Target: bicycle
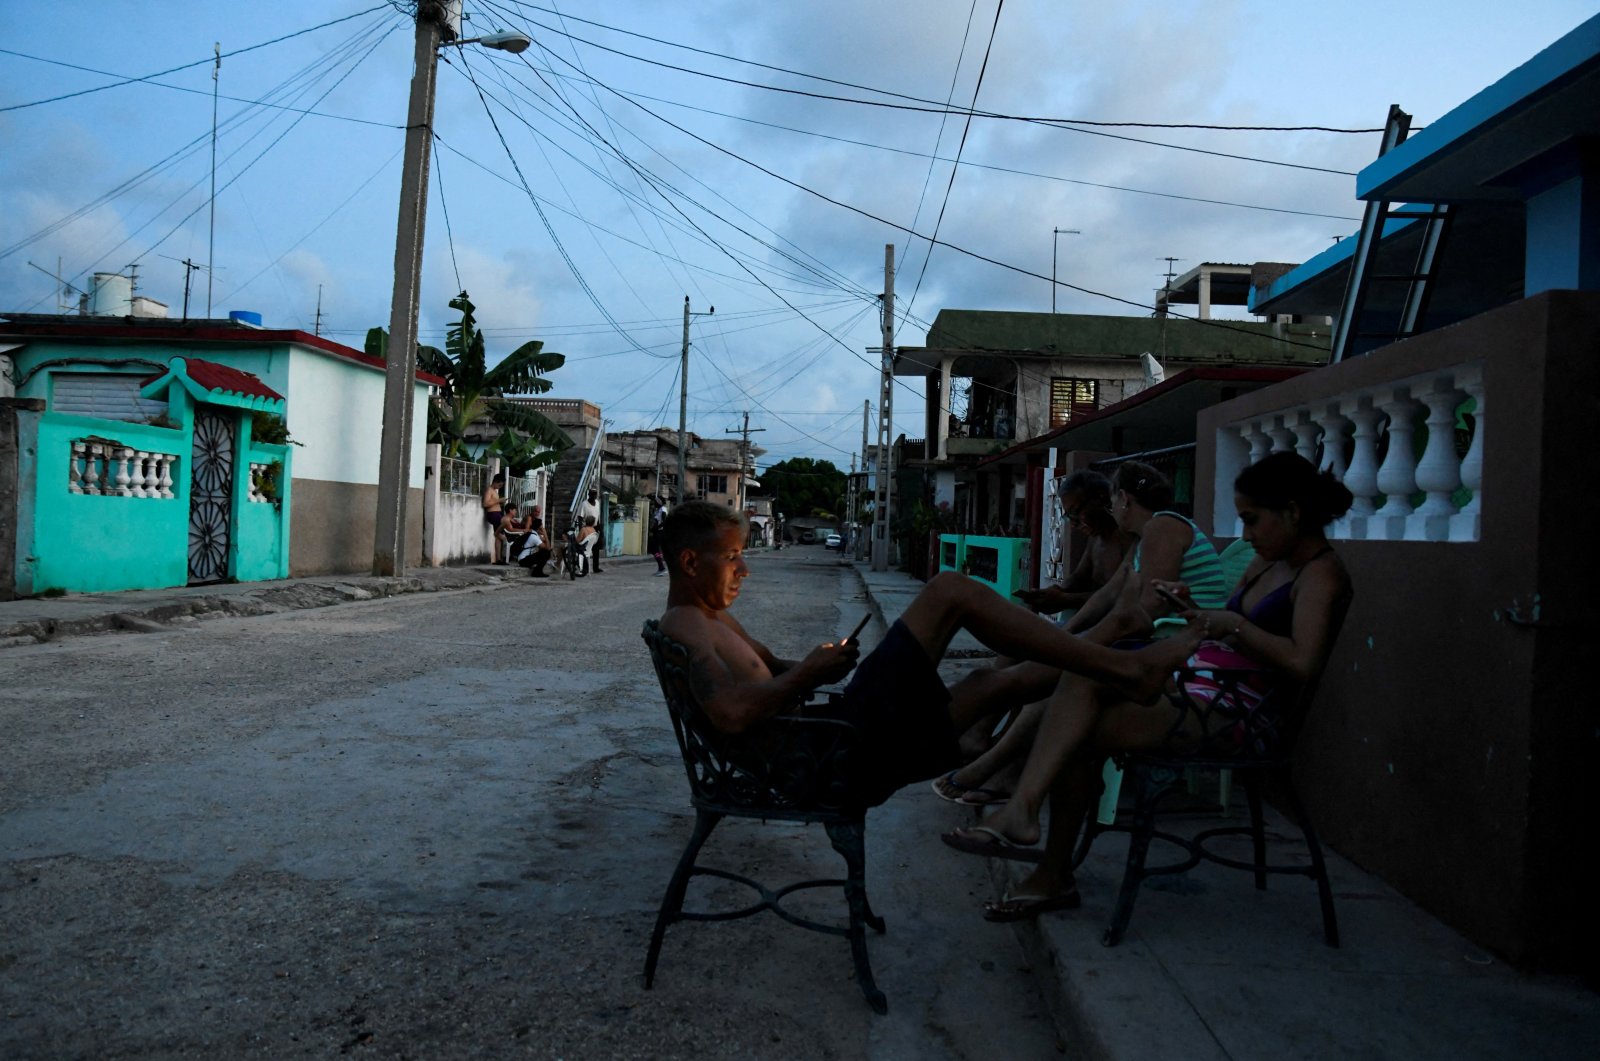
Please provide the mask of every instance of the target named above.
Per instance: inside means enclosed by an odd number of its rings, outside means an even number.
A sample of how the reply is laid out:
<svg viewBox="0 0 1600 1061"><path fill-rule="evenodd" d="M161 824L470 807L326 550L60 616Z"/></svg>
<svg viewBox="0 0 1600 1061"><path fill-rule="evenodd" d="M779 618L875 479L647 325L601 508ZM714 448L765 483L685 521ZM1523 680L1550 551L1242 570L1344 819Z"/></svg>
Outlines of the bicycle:
<svg viewBox="0 0 1600 1061"><path fill-rule="evenodd" d="M590 561L587 551L578 545L575 530L569 530L565 536L562 561L562 566L570 580L584 577L589 573Z"/></svg>

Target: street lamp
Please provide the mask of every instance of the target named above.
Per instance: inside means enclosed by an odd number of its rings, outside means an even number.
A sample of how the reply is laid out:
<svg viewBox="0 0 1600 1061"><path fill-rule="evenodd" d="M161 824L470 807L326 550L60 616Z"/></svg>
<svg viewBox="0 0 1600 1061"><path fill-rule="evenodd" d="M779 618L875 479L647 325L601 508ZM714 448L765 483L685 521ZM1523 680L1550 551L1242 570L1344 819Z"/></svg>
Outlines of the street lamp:
<svg viewBox="0 0 1600 1061"><path fill-rule="evenodd" d="M444 44L476 44L514 54L525 50L532 41L522 33L502 32L458 41L462 0L423 0L418 4L413 73L409 100L400 197L385 383L373 561L373 574L392 575L403 572L413 417L421 269L438 53Z"/></svg>

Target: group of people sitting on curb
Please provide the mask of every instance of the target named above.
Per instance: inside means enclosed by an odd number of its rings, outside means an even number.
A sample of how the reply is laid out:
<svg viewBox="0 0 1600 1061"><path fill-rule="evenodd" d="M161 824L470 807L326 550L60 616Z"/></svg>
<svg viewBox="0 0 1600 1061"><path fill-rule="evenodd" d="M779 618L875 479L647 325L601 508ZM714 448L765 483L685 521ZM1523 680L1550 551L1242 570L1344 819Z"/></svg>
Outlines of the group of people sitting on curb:
<svg viewBox="0 0 1600 1061"><path fill-rule="evenodd" d="M670 513L660 534L671 583L661 631L689 649L691 681L705 718L734 745L759 737L763 720L793 710L815 691L848 678L840 709L857 727L861 744L849 780L861 807L877 806L905 784L930 780L943 798L994 808L979 825L945 834L945 842L958 850L1038 862L1012 892L984 908L990 920L1015 920L1080 904L1070 856L1099 791L1105 759L1119 752L1245 753L1241 725L1270 692L1290 703L1322 672L1353 594L1349 575L1325 536L1327 525L1347 511L1353 498L1345 486L1298 455L1280 452L1244 469L1233 485L1242 534L1256 554L1236 586L1225 586L1217 551L1193 521L1173 510L1171 484L1151 466L1125 461L1109 481L1092 472L1072 477L1061 492L1066 518L1090 537L1084 560L1062 586L1018 593L1027 608L958 573L944 571L930 580L873 651L863 656L855 639L825 642L797 660L779 658L728 613L746 576L743 519L722 506L690 501ZM954 634L963 628L1000 656L947 688L937 668ZM1215 670L1245 666L1259 672L1243 684L1219 682ZM1169 637L1153 638L1155 620L1172 615L1184 621ZM1077 608L1059 624L1036 613ZM1223 709L1198 714L1191 705L1214 701Z"/></svg>
<svg viewBox="0 0 1600 1061"><path fill-rule="evenodd" d="M517 503L503 501L505 474L496 474L481 497L485 520L492 532L492 563L499 565L517 564L529 570L532 577L549 577L546 567L555 555L555 546L546 530L537 505L530 505L525 512ZM597 491L591 490L577 512L578 526L562 547L580 550L586 571L601 573L602 540L598 528Z"/></svg>

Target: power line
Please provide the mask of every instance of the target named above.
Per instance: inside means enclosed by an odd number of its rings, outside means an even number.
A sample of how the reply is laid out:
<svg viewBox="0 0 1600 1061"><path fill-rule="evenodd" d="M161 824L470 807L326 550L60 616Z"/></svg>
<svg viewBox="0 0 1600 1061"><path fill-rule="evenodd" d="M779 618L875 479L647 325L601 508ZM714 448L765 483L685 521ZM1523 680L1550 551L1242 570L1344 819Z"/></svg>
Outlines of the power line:
<svg viewBox="0 0 1600 1061"><path fill-rule="evenodd" d="M158 77L214 62L218 56L209 56L203 59L173 67L147 75L127 78L111 83L53 97L0 107L0 113L24 109L94 93L125 85L150 81ZM219 58L228 58L260 49L382 10L390 5L380 4L373 7L269 40L224 53Z"/></svg>
<svg viewBox="0 0 1600 1061"><path fill-rule="evenodd" d="M6 54L42 63L104 76L120 78L123 84L139 82L174 91L208 97L213 95L208 91L141 78L130 78L118 73L21 52L0 47L0 54ZM359 124L391 129L404 129L403 125L314 110L296 108L270 102L220 94L216 98L253 106L287 111Z"/></svg>
<svg viewBox="0 0 1600 1061"><path fill-rule="evenodd" d="M890 91L851 86L893 97L917 100L913 103L892 103L770 85L729 77L636 55L582 38L573 38L593 48L646 64L721 82L778 93L869 107L927 113L966 113L994 120L1036 124L1063 130L1169 149L1262 164L1342 176L1356 176L1354 172L1150 140L1102 131L1101 126L1146 124L1096 122L1086 120L1015 115L986 111L953 111L932 101L921 100ZM1258 127L1252 131L1311 131L1314 127ZM534 21L540 28L566 36L572 35ZM1327 128L1329 132L1358 133L1372 132L1380 130L1338 130ZM1160 127L1173 128L1195 127L1176 123L1165 123ZM1230 128L1215 126L1210 128L1220 130Z"/></svg>

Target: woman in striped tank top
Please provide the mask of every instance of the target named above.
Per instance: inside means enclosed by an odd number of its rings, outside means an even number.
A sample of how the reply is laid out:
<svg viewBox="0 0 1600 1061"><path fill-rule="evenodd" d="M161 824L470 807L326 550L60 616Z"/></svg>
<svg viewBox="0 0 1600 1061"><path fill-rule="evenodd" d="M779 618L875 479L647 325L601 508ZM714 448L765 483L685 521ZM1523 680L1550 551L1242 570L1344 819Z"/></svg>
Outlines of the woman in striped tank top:
<svg viewBox="0 0 1600 1061"><path fill-rule="evenodd" d="M1119 568L1064 625L1066 630L1101 645L1151 637L1153 619L1172 614L1172 606L1152 588L1155 582L1186 584L1197 608L1222 608L1228 596L1216 548L1193 521L1173 510L1172 483L1150 465L1127 460L1112 475L1111 514L1121 529L1137 543ZM982 704L987 716L979 725L991 734L1002 713L1017 710L1010 724L986 751L959 769L934 780L931 787L941 798L974 806L1002 801L1012 789L1041 717L1044 701L1055 689L1062 672L1042 663L1002 661L1000 666L975 670L951 688L955 704Z"/></svg>
<svg viewBox="0 0 1600 1061"><path fill-rule="evenodd" d="M1070 859L1084 821L1097 796L1104 758L1121 751L1156 750L1249 754L1271 735L1254 727L1253 715L1268 692L1278 691L1289 700L1322 673L1353 595L1350 576L1326 537L1326 527L1349 509L1352 494L1342 484L1295 453L1278 453L1244 470L1235 481L1235 504L1245 535L1258 554L1229 601L1185 610L1185 618L1212 639L1201 642L1162 698L1149 703L1131 701L1092 679L1068 673L1051 698L1011 799L977 826L944 834L947 843L964 851L1040 862L1006 897L985 907L990 920L1015 920L1080 903ZM1256 667L1260 673L1234 688L1223 685L1214 670L1240 666ZM1049 832L1043 849L1031 848L1041 835L1040 810L1050 802ZM1179 522L1152 516L1148 525Z"/></svg>
<svg viewBox="0 0 1600 1061"><path fill-rule="evenodd" d="M1191 519L1172 509L1173 495L1170 481L1150 465L1128 460L1115 468L1111 513L1123 529L1139 539L1129 562L1069 620L1065 629L1076 634L1093 631L1092 639L1104 643L1130 637L1148 636L1151 619L1171 614L1171 606L1154 591L1153 580L1179 581L1188 586L1197 608L1220 608L1226 603L1227 591L1217 550ZM1140 581L1136 608L1118 607L1130 580Z"/></svg>

